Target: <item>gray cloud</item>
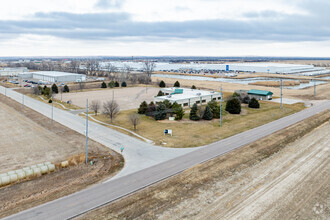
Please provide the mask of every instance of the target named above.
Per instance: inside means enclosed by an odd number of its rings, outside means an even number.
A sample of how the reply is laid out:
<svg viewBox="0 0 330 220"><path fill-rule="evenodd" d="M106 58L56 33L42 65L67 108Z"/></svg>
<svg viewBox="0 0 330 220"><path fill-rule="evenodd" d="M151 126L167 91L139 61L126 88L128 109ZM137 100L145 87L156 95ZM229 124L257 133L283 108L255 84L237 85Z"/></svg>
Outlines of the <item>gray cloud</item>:
<svg viewBox="0 0 330 220"><path fill-rule="evenodd" d="M251 19L246 21L228 20L223 19L213 20L199 20L179 22L136 22L132 20L129 14L123 13L100 13L78 14L57 12L55 13L36 13L32 18L26 20L16 21L9 20L5 21L0 21L0 38L6 38L23 34L49 35L63 38L87 40L102 40L117 39L131 37L142 40L147 38L152 39L164 40L176 38L186 39L191 38L195 38L225 40L231 39L254 40L285 41L312 41L329 40L330 32L330 27L328 23L330 16L324 8L330 6L330 4L324 1L319 5L311 5L305 2L302 6L308 9L310 13L309 15L289 15L280 13L273 11L265 11L258 13L249 13L244 15Z"/></svg>

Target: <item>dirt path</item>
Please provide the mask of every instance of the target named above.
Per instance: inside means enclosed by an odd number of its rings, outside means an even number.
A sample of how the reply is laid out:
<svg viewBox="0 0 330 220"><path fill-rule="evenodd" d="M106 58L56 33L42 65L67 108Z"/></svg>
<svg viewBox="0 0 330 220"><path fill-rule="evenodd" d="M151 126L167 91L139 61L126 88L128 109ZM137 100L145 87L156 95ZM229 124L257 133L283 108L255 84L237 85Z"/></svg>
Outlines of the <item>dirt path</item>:
<svg viewBox="0 0 330 220"><path fill-rule="evenodd" d="M158 217L161 219L180 219L184 218L189 219L286 219L297 218L316 219L314 218L326 219L330 217L329 205L329 194L330 160L329 156L330 136L330 123L328 122L307 135L291 144L278 153L260 163L255 166L238 173L222 181L218 181L208 189L200 193L198 197L184 201L176 207L167 211Z"/></svg>

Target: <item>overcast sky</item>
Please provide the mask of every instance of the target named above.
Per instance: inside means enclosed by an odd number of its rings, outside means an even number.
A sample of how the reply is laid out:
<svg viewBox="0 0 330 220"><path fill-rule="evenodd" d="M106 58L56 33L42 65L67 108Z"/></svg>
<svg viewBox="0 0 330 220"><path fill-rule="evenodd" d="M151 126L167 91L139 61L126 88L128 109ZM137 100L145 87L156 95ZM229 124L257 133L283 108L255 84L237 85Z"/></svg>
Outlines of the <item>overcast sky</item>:
<svg viewBox="0 0 330 220"><path fill-rule="evenodd" d="M155 56L159 55L212 56L294 56L317 57L330 57L330 0L198 0L30 0L7 0L1 2L0 25L0 56L89 56L98 55L121 56Z"/></svg>

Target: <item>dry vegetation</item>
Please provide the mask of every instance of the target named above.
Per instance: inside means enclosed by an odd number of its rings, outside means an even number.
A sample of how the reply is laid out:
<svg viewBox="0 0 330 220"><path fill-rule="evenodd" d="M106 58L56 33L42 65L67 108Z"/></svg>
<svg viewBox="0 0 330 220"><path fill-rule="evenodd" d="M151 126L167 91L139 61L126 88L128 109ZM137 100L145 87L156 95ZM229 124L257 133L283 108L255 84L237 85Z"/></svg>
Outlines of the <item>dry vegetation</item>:
<svg viewBox="0 0 330 220"><path fill-rule="evenodd" d="M0 188L0 218L23 210L58 198L80 190L88 186L113 175L121 169L123 165L123 157L117 153L92 140L89 141L89 159L94 161L94 166L82 164L84 157L84 149L85 137L82 135L56 122L51 123L49 119L42 115L26 107L22 108L20 104L0 94L1 110L3 114L1 118L1 124L7 127L4 129L7 133L2 132L0 145L1 153L1 161L6 161L2 164L1 171L6 171L21 168L24 166L31 165L41 162L49 161L57 163L67 158L72 166L64 169L58 169L53 173L31 180L25 180Z"/></svg>
<svg viewBox="0 0 330 220"><path fill-rule="evenodd" d="M257 82L249 83L249 85L256 85L270 87L280 87L281 85L279 81L259 81ZM298 81L283 81L282 84L282 86L293 86L300 85L300 82Z"/></svg>
<svg viewBox="0 0 330 220"><path fill-rule="evenodd" d="M179 81L181 86L190 88L192 85L196 85L198 89L209 89L218 91L221 84L224 91L233 93L236 90L247 90L254 89L265 90L269 90L273 92L275 96L280 97L280 88L275 87L270 89L269 87L264 86L248 85L233 83L216 82L210 81L206 81L186 80L180 79ZM314 91L313 86L305 89L283 89L283 93L285 98L301 99L314 99ZM330 82L326 84L317 85L316 90L316 99L329 99L330 95ZM162 80L168 85L173 85L177 79L165 78L154 76L152 76L153 81L158 81Z"/></svg>
<svg viewBox="0 0 330 220"><path fill-rule="evenodd" d="M251 109L243 105L241 115L235 115L229 114L224 110L225 106L225 102L223 105L223 110L222 127L219 129L219 119L214 119L211 121L193 121L189 120L189 110L187 110L182 121L170 121L166 120L160 121L155 121L154 119L147 116L141 116L141 123L137 126L137 130L135 132L144 137L154 141L158 145L162 145L168 147L193 147L205 145L216 141L250 129L299 111L304 108L304 104L300 103L292 105L284 105L284 108L280 111L279 104L265 101L260 101L261 106L260 109ZM136 113L136 110L129 110L127 111L121 111L117 118L115 119L113 124L134 131L133 127L128 119L130 114ZM94 118L105 123L110 123L110 120L104 115L99 115ZM173 129L173 136L164 136L163 129Z"/></svg>
<svg viewBox="0 0 330 220"><path fill-rule="evenodd" d="M177 175L152 186L93 211L82 216L78 219L158 219L156 218L167 219L194 218L195 215L202 211L200 208L195 210L190 209L191 215L179 217L175 212L170 215L162 215L167 211L189 199L197 198L201 193L207 190L216 183L220 181L224 182L231 179L234 183L239 182L241 177L234 178L236 174L251 168L259 164L266 159L286 148L288 144L307 134L320 125L330 120L330 110L319 114L266 137L227 154L189 169ZM320 189L326 191L317 191L314 197L327 191L327 186ZM214 199L210 197L205 200L208 203ZM224 192L216 194L217 197L223 196ZM183 212L188 212L189 204ZM199 206L196 200L194 206ZM302 212L298 208L295 212ZM226 191L231 189L229 185ZM284 215L289 213L279 213ZM226 204L230 207L232 204ZM229 207L221 207L226 209Z"/></svg>

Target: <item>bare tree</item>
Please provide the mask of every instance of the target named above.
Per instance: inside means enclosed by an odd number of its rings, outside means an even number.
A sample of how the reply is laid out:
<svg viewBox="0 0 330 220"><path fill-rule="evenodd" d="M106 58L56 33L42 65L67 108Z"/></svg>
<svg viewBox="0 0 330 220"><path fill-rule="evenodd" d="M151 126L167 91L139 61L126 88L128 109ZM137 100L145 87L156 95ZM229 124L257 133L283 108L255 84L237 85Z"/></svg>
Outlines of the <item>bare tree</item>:
<svg viewBox="0 0 330 220"><path fill-rule="evenodd" d="M101 102L98 100L93 100L90 105L90 108L94 111L96 116L97 116L97 114L99 110L101 107Z"/></svg>
<svg viewBox="0 0 330 220"><path fill-rule="evenodd" d="M118 115L120 109L119 106L115 100L110 100L112 101L106 101L103 105L104 114L106 114L110 119L112 124L114 118Z"/></svg>
<svg viewBox="0 0 330 220"><path fill-rule="evenodd" d="M118 71L116 66L115 66L110 63L109 62L106 66L106 70L108 74L109 80L114 80L114 73Z"/></svg>
<svg viewBox="0 0 330 220"><path fill-rule="evenodd" d="M145 74L146 73L148 76L152 76L151 75L153 72L155 67L155 63L153 62L148 61L144 62L143 70Z"/></svg>
<svg viewBox="0 0 330 220"><path fill-rule="evenodd" d="M136 127L139 123L140 125L140 116L137 114L130 114L129 117L129 121L134 127L134 131L136 131Z"/></svg>
<svg viewBox="0 0 330 220"><path fill-rule="evenodd" d="M80 90L82 91L85 87L85 83L81 81L78 82Z"/></svg>

